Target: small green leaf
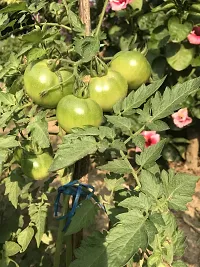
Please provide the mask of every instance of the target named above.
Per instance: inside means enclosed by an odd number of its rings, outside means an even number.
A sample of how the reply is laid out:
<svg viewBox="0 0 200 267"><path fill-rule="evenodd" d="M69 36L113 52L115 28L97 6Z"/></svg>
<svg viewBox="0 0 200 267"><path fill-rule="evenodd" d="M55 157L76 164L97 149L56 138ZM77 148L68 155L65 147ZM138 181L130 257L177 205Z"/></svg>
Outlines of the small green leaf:
<svg viewBox="0 0 200 267"><path fill-rule="evenodd" d="M40 28L36 28L38 29L33 30L30 32L22 36L22 40L25 42L32 43L39 43L41 42L43 37L43 33L41 29Z"/></svg>
<svg viewBox="0 0 200 267"><path fill-rule="evenodd" d="M122 105L122 111L123 115L127 115L133 109L135 109L139 107L153 94L158 90L165 80L166 77L163 78L163 79L156 81L151 84L147 86L143 84L142 86L141 86L135 91L130 92L130 93L123 101L121 105Z"/></svg>
<svg viewBox="0 0 200 267"><path fill-rule="evenodd" d="M28 63L30 63L30 62L40 58L44 56L46 54L46 50L45 50L42 48L34 48L30 50L27 56Z"/></svg>
<svg viewBox="0 0 200 267"><path fill-rule="evenodd" d="M100 44L99 39L95 37L88 36L83 39L76 39L75 42L75 51L81 56L81 60L84 62L88 62L95 56L96 56L99 51Z"/></svg>
<svg viewBox="0 0 200 267"><path fill-rule="evenodd" d="M159 12L155 13L148 13L139 17L138 22L139 28L144 31L147 30L151 32L152 31L157 27L164 24L167 17L165 13L163 12Z"/></svg>
<svg viewBox="0 0 200 267"><path fill-rule="evenodd" d="M1 9L0 12L1 13L6 13L19 11L23 10L24 11L28 11L28 9L26 3L27 2L21 2L19 3L15 3L7 5L6 7Z"/></svg>
<svg viewBox="0 0 200 267"><path fill-rule="evenodd" d="M138 147L142 150L143 150L145 143L145 138L141 135L137 135L133 137L132 138L132 142Z"/></svg>
<svg viewBox="0 0 200 267"><path fill-rule="evenodd" d="M4 105L11 106L16 105L16 100L14 95L12 94L1 92L0 93L0 103L3 103Z"/></svg>
<svg viewBox="0 0 200 267"><path fill-rule="evenodd" d="M74 30L74 31L82 33L84 32L84 26L81 22L78 16L71 10L69 10L68 13L68 20L72 26Z"/></svg>
<svg viewBox="0 0 200 267"><path fill-rule="evenodd" d="M11 148L19 146L19 142L15 140L16 138L16 136L8 135L6 136L0 136L0 149L4 149Z"/></svg>
<svg viewBox="0 0 200 267"><path fill-rule="evenodd" d="M122 185L125 181L124 182L124 178L114 179L112 179L104 178L105 185L108 190L113 192L116 191L120 190L124 188Z"/></svg>
<svg viewBox="0 0 200 267"><path fill-rule="evenodd" d="M196 184L199 178L195 176L183 173L177 173L176 176L172 170L171 169L167 175L167 171L163 171L161 174L162 182L163 180L164 194L166 195L169 205L170 208L176 210L185 210L187 209L186 204L192 200L192 196L194 192Z"/></svg>
<svg viewBox="0 0 200 267"><path fill-rule="evenodd" d="M172 42L176 42L178 43L186 39L188 35L192 30L193 25L192 24L191 22L186 22L182 24L180 21L181 20L177 17L171 17L168 22L168 27Z"/></svg>
<svg viewBox="0 0 200 267"><path fill-rule="evenodd" d="M127 174L132 172L132 168L130 164L130 163L125 160L121 159L116 159L112 161L110 161L106 164L99 167L98 168L98 169L116 173L121 174Z"/></svg>
<svg viewBox="0 0 200 267"><path fill-rule="evenodd" d="M128 132L130 132L133 125L133 123L132 119L119 116L115 116L105 115L106 118L108 122L112 123L115 128L119 128L123 131Z"/></svg>
<svg viewBox="0 0 200 267"><path fill-rule="evenodd" d="M6 189L5 191L5 195L8 195L8 198L14 207L17 209L18 201L19 196L20 196L23 185L23 179L21 175L20 169L16 169L11 172L11 176L5 179L5 185Z"/></svg>
<svg viewBox="0 0 200 267"><path fill-rule="evenodd" d="M105 238L105 236L99 232L94 232L93 236L88 237L82 241L81 245L77 250L76 248L75 253L76 259L70 265L70 267L80 267L84 266L91 267L103 267L108 266L107 252L106 251L107 246Z"/></svg>
<svg viewBox="0 0 200 267"><path fill-rule="evenodd" d="M78 232L82 229L90 226L94 222L96 214L97 214L98 208L97 204L92 203L91 200L85 200L83 201L82 201L78 207L77 207L75 215L73 216L70 224L68 228L67 227L66 235L71 235Z"/></svg>
<svg viewBox="0 0 200 267"><path fill-rule="evenodd" d="M10 241L6 241L4 247L4 249L5 255L9 257L10 256L12 256L18 253L21 249L21 248L17 243Z"/></svg>
<svg viewBox="0 0 200 267"><path fill-rule="evenodd" d="M169 126L167 125L168 124L160 120L158 120L147 124L147 126L150 130L157 131L165 131L169 129Z"/></svg>
<svg viewBox="0 0 200 267"><path fill-rule="evenodd" d="M142 186L141 191L147 195L156 199L160 196L160 187L161 187L157 182L155 176L153 174L146 170L142 170L141 173L140 178L141 184Z"/></svg>
<svg viewBox="0 0 200 267"><path fill-rule="evenodd" d="M38 204L31 204L29 207L29 213L31 220L35 225L37 229L37 232L35 236L36 242L38 248L40 246L41 240L45 230L46 221L47 213L47 204L40 203Z"/></svg>
<svg viewBox="0 0 200 267"><path fill-rule="evenodd" d="M195 54L195 49L194 47L187 44L183 45L183 44L172 43L168 43L166 47L166 56L168 64L175 70L177 71L181 71L185 69L191 64Z"/></svg>
<svg viewBox="0 0 200 267"><path fill-rule="evenodd" d="M161 153L165 143L165 140L163 140L154 145L152 145L145 149L140 155L136 155L136 163L142 167L146 169L150 168L151 167L155 164L155 161L159 159L161 157Z"/></svg>
<svg viewBox="0 0 200 267"><path fill-rule="evenodd" d="M129 212L123 213L117 216L120 221L121 222L111 229L107 237L108 248L107 246L108 265L109 267L124 266L128 261L139 249L145 250L147 246L149 239L153 240L157 232L154 226L155 231L153 232L151 227L149 227L149 223L146 223L147 217L143 216L143 213L138 210L130 210Z"/></svg>
<svg viewBox="0 0 200 267"><path fill-rule="evenodd" d="M151 205L151 201L145 194L141 192L139 195L139 197L133 196L127 198L119 203L118 205L124 207L124 208L128 208L129 210L133 210L138 209L142 211L143 210L147 212Z"/></svg>
<svg viewBox="0 0 200 267"><path fill-rule="evenodd" d="M48 124L45 118L42 117L44 116L36 115L38 116L34 117L34 120L30 122L27 128L28 132L31 132L31 136L33 141L37 143L41 148L45 148L49 147L50 142L49 141Z"/></svg>
<svg viewBox="0 0 200 267"><path fill-rule="evenodd" d="M31 241L34 235L34 231L33 228L28 226L29 227L27 227L21 232L20 233L17 238L17 241L22 248L22 251L20 252L24 252L27 248Z"/></svg>
<svg viewBox="0 0 200 267"><path fill-rule="evenodd" d="M70 138L70 136L64 140L64 142L59 148L56 153L56 155L52 164L50 168L50 171L54 171L70 166L76 162L77 161L83 158L89 154L91 154L97 151L97 143L94 137L91 136L87 137L77 138L70 142L69 142L68 138Z"/></svg>
<svg viewBox="0 0 200 267"><path fill-rule="evenodd" d="M151 98L152 108L152 113L153 113L152 117L150 121L156 121L160 119L164 118L172 114L176 110L180 108L182 103L186 100L188 96L196 92L199 90L200 82L200 78L198 77L199 78L192 79L185 82L181 84L177 83L172 89L166 88L162 97L160 93L156 93L154 98Z"/></svg>

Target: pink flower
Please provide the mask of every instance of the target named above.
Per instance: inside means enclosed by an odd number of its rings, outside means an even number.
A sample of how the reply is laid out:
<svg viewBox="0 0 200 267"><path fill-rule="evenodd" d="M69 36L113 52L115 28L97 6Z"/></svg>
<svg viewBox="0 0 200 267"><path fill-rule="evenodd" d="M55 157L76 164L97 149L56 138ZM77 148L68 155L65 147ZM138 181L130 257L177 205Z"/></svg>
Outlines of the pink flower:
<svg viewBox="0 0 200 267"><path fill-rule="evenodd" d="M172 115L173 121L174 123L178 128L182 128L187 125L191 123L192 122L192 118L188 116L188 112L187 108L184 108L177 111L177 112Z"/></svg>
<svg viewBox="0 0 200 267"><path fill-rule="evenodd" d="M144 131L140 134L145 138L145 146L146 148L152 145L157 144L160 140L160 135L155 132L157 131ZM141 149L138 147L137 146L135 151L137 152L141 152Z"/></svg>
<svg viewBox="0 0 200 267"><path fill-rule="evenodd" d="M192 31L188 36L188 38L187 36L189 42L192 44L199 45L200 43L200 26L195 26Z"/></svg>
<svg viewBox="0 0 200 267"><path fill-rule="evenodd" d="M110 1L111 8L112 10L117 11L121 10L126 8L129 3L133 1L131 0L110 0L109 3Z"/></svg>

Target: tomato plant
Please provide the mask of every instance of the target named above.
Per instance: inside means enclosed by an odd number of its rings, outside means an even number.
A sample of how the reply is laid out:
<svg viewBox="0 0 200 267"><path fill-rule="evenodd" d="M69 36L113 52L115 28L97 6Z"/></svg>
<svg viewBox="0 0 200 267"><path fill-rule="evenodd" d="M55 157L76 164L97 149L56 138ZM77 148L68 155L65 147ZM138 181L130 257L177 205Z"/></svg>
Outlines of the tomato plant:
<svg viewBox="0 0 200 267"><path fill-rule="evenodd" d="M88 125L93 126L98 126L102 123L103 117L103 113L101 108L96 102L91 99L82 99L72 95L70 95L62 98L58 104L56 112L56 116L59 124L67 133L69 133L73 130L71 129L77 127L81 128Z"/></svg>
<svg viewBox="0 0 200 267"><path fill-rule="evenodd" d="M66 70L60 70L53 72L50 68L50 60L43 60L38 62L31 62L27 67L24 74L24 82L25 90L27 93L35 103L47 108L51 108L56 107L57 104L62 97L69 94L72 94L73 90L74 82L73 74Z"/></svg>
<svg viewBox="0 0 200 267"><path fill-rule="evenodd" d="M90 80L88 88L90 98L97 102L101 107L104 111L111 111L114 105L115 104L120 100L124 98L127 94L128 89L128 85L126 81L123 76L121 76L118 72L110 70L109 70L107 74L101 77L94 77Z"/></svg>
<svg viewBox="0 0 200 267"><path fill-rule="evenodd" d="M125 78L128 83L130 89L136 89L144 83L148 82L151 74L151 69L150 65L145 57L140 52L136 51L121 51L114 56L110 64L111 69L112 69L118 72Z"/></svg>

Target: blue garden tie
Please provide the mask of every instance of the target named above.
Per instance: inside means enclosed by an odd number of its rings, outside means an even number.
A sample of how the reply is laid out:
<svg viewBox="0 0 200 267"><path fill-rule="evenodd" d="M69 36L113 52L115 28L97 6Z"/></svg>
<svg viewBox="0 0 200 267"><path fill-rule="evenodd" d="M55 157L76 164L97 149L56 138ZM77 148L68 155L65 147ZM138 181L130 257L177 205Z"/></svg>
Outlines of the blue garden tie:
<svg viewBox="0 0 200 267"><path fill-rule="evenodd" d="M94 187L88 184L83 184L78 181L79 180L74 180L58 188L58 192L54 205L54 213L57 218L58 214L58 210L61 205L60 202L60 198L62 194L65 195L69 195L73 196L72 207L72 209L66 214L56 219L59 219L57 220L67 219L63 231L66 231L72 219L79 204L79 200L81 196L82 197L86 199L90 199L93 198L100 207L105 210L104 206L100 203L96 195L94 195L94 191L95 191Z"/></svg>

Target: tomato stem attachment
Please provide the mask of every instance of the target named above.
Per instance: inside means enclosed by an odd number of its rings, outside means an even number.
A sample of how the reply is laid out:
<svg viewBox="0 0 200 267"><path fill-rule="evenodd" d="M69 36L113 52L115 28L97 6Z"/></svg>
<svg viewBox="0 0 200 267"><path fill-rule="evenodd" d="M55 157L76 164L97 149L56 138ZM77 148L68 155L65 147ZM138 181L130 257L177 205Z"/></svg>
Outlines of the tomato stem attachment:
<svg viewBox="0 0 200 267"><path fill-rule="evenodd" d="M91 61L90 65L90 69L91 77L101 77L105 75L107 75L108 71L108 67L107 66L99 57L95 56Z"/></svg>
<svg viewBox="0 0 200 267"><path fill-rule="evenodd" d="M50 88L41 92L40 95L42 97L43 97L51 91L58 90L62 90L62 86L68 82L69 80L73 78L74 74L72 74L69 78L62 82L61 82L57 85L53 86Z"/></svg>

